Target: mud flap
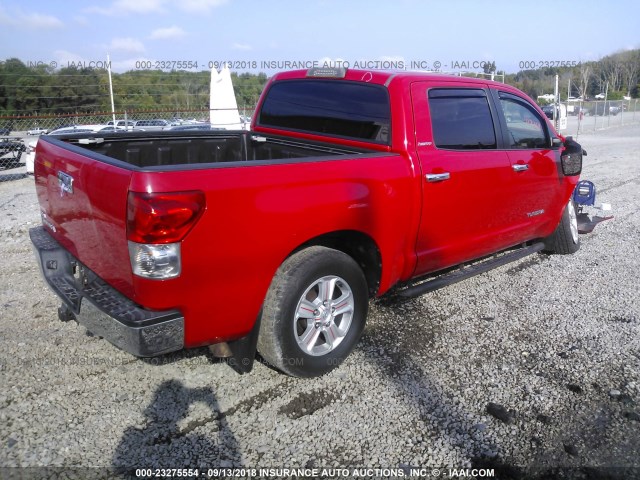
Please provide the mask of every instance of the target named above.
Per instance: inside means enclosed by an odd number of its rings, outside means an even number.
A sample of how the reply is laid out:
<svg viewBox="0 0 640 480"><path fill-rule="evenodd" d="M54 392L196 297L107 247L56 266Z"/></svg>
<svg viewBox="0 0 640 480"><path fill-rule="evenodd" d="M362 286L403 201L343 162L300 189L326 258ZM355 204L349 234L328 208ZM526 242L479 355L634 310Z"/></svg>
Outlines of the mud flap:
<svg viewBox="0 0 640 480"><path fill-rule="evenodd" d="M227 361L230 366L238 373L241 374L250 373L252 370L257 349L257 342L260 329L260 323L261 315L259 315L254 327L248 335L232 342L229 342L229 347L231 351L232 355Z"/></svg>

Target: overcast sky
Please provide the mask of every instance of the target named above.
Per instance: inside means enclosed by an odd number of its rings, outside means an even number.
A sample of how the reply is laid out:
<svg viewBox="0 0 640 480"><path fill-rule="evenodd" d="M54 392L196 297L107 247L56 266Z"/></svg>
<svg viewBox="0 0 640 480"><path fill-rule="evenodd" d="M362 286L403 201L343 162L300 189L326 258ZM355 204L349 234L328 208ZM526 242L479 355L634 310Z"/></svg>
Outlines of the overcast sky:
<svg viewBox="0 0 640 480"><path fill-rule="evenodd" d="M157 61L192 61L193 70L206 70L211 62L232 61L239 71L255 72L282 68L284 61L311 62L329 59L368 66L402 65L415 69L430 69L439 61L441 70L477 70L483 61L495 61L498 68L515 73L524 62L575 62L593 60L616 51L640 47L640 1L622 0L614 3L566 0L551 1L539 0L481 2L468 0L397 1L331 0L266 1L216 0L118 0L46 1L0 0L0 60L16 57L27 63L43 62L60 67L81 61L90 66L105 61L109 52L114 71L154 67Z"/></svg>

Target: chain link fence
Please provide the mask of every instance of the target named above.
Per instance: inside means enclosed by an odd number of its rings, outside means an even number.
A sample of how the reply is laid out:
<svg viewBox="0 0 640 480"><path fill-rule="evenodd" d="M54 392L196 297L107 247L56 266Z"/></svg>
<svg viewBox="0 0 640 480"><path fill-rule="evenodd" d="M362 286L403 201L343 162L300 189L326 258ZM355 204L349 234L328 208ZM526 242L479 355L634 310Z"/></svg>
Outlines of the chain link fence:
<svg viewBox="0 0 640 480"><path fill-rule="evenodd" d="M640 103L638 99L630 100L593 101L561 103L566 107L567 115L567 127L559 132L564 135L572 135L577 137L581 134L593 132L608 128L640 123Z"/></svg>
<svg viewBox="0 0 640 480"><path fill-rule="evenodd" d="M579 119L577 133L587 132L610 127L622 126L626 124L636 123L640 123L640 106L637 98L630 101L620 101L622 100L610 101L586 102L584 106L587 115Z"/></svg>
<svg viewBox="0 0 640 480"><path fill-rule="evenodd" d="M25 165L29 174L31 169L28 163L40 135L54 133L61 129L75 129L79 132L105 133L114 131L113 122L114 115L110 112L98 112L90 114L83 114L15 116L0 116L0 179L11 179L20 174L24 175ZM201 109L199 110L139 110L115 112L116 131L157 131L178 127L186 129L195 126L207 126L210 118L210 110ZM244 128L248 128L255 106L244 106L239 108L240 117L237 124Z"/></svg>
<svg viewBox="0 0 640 480"><path fill-rule="evenodd" d="M0 179L12 179L13 175L24 176L25 170L30 171L29 162L33 161L33 154L39 135L51 133L60 128L75 128L96 132L113 130L113 115L109 112L97 112L90 114L82 114L15 116L0 116ZM638 99L626 100L579 102L564 103L567 113L566 128L561 130L561 134L575 136L603 129L636 123L640 123L640 106ZM210 117L210 112L207 108L197 110L144 110L120 111L115 113L117 130L160 130L181 125L206 125ZM239 123L243 126L248 126L255 106L239 107L240 118Z"/></svg>

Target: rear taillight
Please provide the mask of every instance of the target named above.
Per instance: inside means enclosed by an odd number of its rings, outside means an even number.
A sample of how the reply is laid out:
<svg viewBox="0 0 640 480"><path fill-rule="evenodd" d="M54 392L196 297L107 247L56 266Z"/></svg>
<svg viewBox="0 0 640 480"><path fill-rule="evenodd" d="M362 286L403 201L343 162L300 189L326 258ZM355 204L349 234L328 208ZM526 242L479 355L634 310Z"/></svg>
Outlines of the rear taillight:
<svg viewBox="0 0 640 480"><path fill-rule="evenodd" d="M205 197L203 192L194 191L192 192L164 193L146 193L130 192L128 197L127 232L130 259L133 273L139 276L152 279L165 279L177 277L181 272L181 241L189 232L199 219L205 209Z"/></svg>
<svg viewBox="0 0 640 480"><path fill-rule="evenodd" d="M148 193L130 192L128 199L127 226L127 236L130 241L147 244L163 244L180 242L187 234L195 224L205 209L205 197L203 192L197 191L189 192L167 193Z"/></svg>

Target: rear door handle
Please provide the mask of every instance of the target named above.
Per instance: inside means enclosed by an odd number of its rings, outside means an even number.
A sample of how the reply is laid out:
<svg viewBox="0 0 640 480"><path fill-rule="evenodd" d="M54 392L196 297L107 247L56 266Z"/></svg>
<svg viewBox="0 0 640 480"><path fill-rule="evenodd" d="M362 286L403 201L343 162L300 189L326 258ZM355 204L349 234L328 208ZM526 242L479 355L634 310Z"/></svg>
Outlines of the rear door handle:
<svg viewBox="0 0 640 480"><path fill-rule="evenodd" d="M426 174L426 180L429 182L438 182L450 179L450 173L448 172L443 172L445 173L430 174Z"/></svg>
<svg viewBox="0 0 640 480"><path fill-rule="evenodd" d="M519 172L528 170L529 167L528 164L513 164L512 167L514 171Z"/></svg>

